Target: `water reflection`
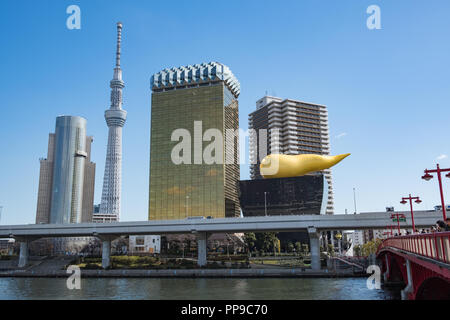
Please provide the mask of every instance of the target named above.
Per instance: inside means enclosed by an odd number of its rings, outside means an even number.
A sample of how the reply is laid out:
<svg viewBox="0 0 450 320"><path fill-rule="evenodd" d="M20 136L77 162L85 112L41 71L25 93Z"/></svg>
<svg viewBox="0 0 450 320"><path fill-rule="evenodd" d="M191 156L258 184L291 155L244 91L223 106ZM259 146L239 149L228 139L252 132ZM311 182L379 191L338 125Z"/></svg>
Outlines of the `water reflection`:
<svg viewBox="0 0 450 320"><path fill-rule="evenodd" d="M335 279L331 278L317 279L285 278L243 279L208 279L204 278L188 279L178 279L162 278L146 279L142 278L136 279L127 278L99 279L87 278L81 280L81 290L69 290L66 286L66 278L0 278L0 299L138 299L228 299L232 300L253 299L297 299L338 300L376 300L397 299L397 294L384 290L369 290L366 286L366 278Z"/></svg>

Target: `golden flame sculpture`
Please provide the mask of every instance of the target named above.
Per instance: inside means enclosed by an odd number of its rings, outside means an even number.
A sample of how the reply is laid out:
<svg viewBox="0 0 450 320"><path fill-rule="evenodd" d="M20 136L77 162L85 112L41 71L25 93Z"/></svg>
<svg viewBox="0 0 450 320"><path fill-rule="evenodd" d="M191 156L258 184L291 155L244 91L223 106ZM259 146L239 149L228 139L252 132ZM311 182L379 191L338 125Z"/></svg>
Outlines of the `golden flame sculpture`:
<svg viewBox="0 0 450 320"><path fill-rule="evenodd" d="M313 172L327 169L335 165L351 154L348 153L334 156L326 156L314 154L285 155L283 154L272 154L265 157L260 164L260 174L265 178L280 178L300 176Z"/></svg>

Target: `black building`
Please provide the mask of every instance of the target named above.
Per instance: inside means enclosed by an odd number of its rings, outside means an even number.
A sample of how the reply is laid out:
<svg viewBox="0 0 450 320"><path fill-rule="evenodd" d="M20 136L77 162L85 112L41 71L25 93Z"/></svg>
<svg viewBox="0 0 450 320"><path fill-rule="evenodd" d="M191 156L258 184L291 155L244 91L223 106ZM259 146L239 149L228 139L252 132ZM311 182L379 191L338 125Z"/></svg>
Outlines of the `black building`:
<svg viewBox="0 0 450 320"><path fill-rule="evenodd" d="M325 214L328 197L328 186L323 174L317 174L298 177L246 180L239 182L239 196L242 212L244 217L259 216L263 216L267 214L268 216L279 215L306 215ZM309 238L306 232L285 232L279 233L278 237L283 243L300 241L301 242L308 242Z"/></svg>
<svg viewBox="0 0 450 320"><path fill-rule="evenodd" d="M324 178L322 174L297 177L248 180L239 181L239 197L242 210L244 217L256 216L260 216L269 215L284 215L319 214L327 208L322 207L323 201L323 196L329 194L323 190L328 187L324 182Z"/></svg>

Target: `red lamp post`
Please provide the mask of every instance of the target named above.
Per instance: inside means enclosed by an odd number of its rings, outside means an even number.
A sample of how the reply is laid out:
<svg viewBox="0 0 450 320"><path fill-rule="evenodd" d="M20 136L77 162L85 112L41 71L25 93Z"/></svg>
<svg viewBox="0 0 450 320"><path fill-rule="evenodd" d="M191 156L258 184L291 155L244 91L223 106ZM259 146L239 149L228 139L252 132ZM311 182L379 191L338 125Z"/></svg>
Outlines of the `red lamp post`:
<svg viewBox="0 0 450 320"><path fill-rule="evenodd" d="M416 203L419 204L422 202L419 198L420 197L412 197L410 193L409 196L410 197L402 197L402 201L399 203L404 204L408 203L407 202L406 200L409 200L410 204L411 215L412 223L413 233L415 233L416 232L415 227L413 212L412 200L415 200Z"/></svg>
<svg viewBox="0 0 450 320"><path fill-rule="evenodd" d="M398 234L399 237L401 235L400 226L400 220L398 212L396 215L397 219Z"/></svg>
<svg viewBox="0 0 450 320"><path fill-rule="evenodd" d="M401 235L400 224L400 219L405 219L405 218L404 214L394 213L392 214L391 215L391 219L394 220L394 216L397 220L397 224L398 234L399 237Z"/></svg>
<svg viewBox="0 0 450 320"><path fill-rule="evenodd" d="M437 168L432 170L425 169L424 171L425 175L421 178L427 181L431 180L434 176L429 173L437 173L440 191L441 201L443 216L444 221L446 220L446 216L445 203L443 193L442 183L441 174L443 172L449 172L445 177L450 178L450 172L450 168L446 169L441 169L437 163Z"/></svg>
<svg viewBox="0 0 450 320"><path fill-rule="evenodd" d="M393 229L392 225L389 225L389 232L387 232L391 235L389 236L393 236Z"/></svg>

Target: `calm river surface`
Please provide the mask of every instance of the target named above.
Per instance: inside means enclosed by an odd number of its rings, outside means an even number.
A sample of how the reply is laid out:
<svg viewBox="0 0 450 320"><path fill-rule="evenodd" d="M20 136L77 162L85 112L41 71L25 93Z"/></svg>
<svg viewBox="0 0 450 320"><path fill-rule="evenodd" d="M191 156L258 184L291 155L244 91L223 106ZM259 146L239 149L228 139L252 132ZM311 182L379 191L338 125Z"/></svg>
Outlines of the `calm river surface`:
<svg viewBox="0 0 450 320"><path fill-rule="evenodd" d="M232 300L251 299L309 299L350 300L354 299L367 300L385 300L396 299L396 295L391 292L383 290L367 290L365 278L317 278L313 279L295 278L236 279L204 279L198 278L194 279L142 278L87 278L81 280L81 290L69 290L66 286L66 279L60 278L0 278L0 299L228 299Z"/></svg>

